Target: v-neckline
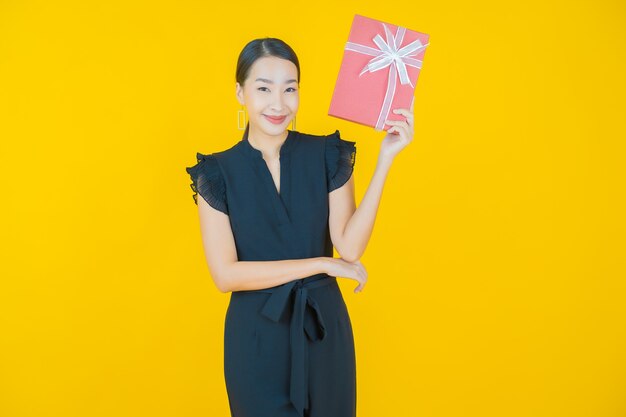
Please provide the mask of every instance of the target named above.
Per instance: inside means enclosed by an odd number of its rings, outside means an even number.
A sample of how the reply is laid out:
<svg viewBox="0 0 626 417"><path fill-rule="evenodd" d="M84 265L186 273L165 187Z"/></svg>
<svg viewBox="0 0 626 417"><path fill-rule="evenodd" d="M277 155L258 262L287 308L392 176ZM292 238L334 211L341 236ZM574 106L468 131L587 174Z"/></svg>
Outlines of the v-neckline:
<svg viewBox="0 0 626 417"><path fill-rule="evenodd" d="M286 138L280 148L278 157L279 163L279 175L278 188L277 188L274 180L266 160L264 159L261 151L250 144L247 134L244 135L242 141L251 152L251 154L262 160L265 170L271 180L273 188L277 196L280 198L283 190L284 166L285 159L283 158L288 150L293 134L293 130L287 130L288 133Z"/></svg>
<svg viewBox="0 0 626 417"><path fill-rule="evenodd" d="M244 151L252 160L257 173L265 184L267 188L271 189L270 193L272 194L276 209L280 217L290 222L288 210L290 179L289 173L290 151L295 134L294 130L288 130L288 135L279 150L279 189L277 188L268 165L263 156L261 151L253 147L249 142L246 133L240 142Z"/></svg>
<svg viewBox="0 0 626 417"><path fill-rule="evenodd" d="M281 171L282 171L282 166L283 164L281 160L280 162L280 154L278 158L279 169L278 176L279 174L278 184L278 188L276 187L276 183L273 177L270 169L268 165L266 160L263 158L263 160L269 173L270 173L270 178L272 179L272 183L274 186L279 197L281 197L283 175Z"/></svg>

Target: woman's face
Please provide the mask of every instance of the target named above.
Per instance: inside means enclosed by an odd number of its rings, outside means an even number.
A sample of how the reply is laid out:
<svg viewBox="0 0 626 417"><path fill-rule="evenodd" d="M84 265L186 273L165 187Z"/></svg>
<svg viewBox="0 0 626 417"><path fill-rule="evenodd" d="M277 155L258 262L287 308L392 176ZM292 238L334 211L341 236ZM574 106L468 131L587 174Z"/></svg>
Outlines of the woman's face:
<svg viewBox="0 0 626 417"><path fill-rule="evenodd" d="M251 130L260 130L268 136L275 136L283 134L289 124L296 114L299 106L299 86L297 80L297 67L291 61L273 56L267 56L256 60L251 69L243 88L237 82L237 97L240 103L246 106ZM267 116L285 117L281 120L269 120Z"/></svg>

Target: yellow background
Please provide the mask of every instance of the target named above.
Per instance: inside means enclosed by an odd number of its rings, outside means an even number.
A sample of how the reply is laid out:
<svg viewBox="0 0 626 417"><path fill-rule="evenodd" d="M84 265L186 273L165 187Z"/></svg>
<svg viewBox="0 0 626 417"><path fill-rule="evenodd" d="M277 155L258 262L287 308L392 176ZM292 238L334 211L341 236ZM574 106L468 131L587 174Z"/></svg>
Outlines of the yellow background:
<svg viewBox="0 0 626 417"><path fill-rule="evenodd" d="M613 417L626 416L626 292L624 258L624 184L626 4L618 1L433 2L223 2L213 5L206 1L0 1L0 164L1 168L0 413L3 417L47 416L229 416L223 376L223 320L229 297L214 287L202 253L198 218L185 168L195 163L195 153L225 150L242 137L236 127L235 68L239 52L250 39L267 36L282 38L297 51L302 72L297 130L322 135L340 129L343 138L357 141L356 180L358 202L362 198L375 167L382 132L326 115L354 12L432 35L416 90L414 142L397 157L387 181L373 236L363 260L370 277L363 293L354 294L355 281L340 279L357 340L358 416Z"/></svg>

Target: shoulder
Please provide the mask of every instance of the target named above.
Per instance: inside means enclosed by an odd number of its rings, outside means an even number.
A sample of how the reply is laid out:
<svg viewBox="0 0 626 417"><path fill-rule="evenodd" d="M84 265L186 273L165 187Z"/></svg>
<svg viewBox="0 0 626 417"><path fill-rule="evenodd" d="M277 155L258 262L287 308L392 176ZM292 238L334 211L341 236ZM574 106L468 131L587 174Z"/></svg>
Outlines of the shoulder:
<svg viewBox="0 0 626 417"><path fill-rule="evenodd" d="M195 165L186 168L187 173L196 181L200 181L210 179L215 183L223 184L224 168L227 164L228 160L238 155L237 148L240 143L236 143L229 148L228 149L220 150L210 153L196 152L196 161Z"/></svg>
<svg viewBox="0 0 626 417"><path fill-rule="evenodd" d="M328 188L329 192L334 190L344 185L351 176L354 168L356 157L356 141L352 141L342 138L339 130L335 130L333 133L325 134L310 134L298 132L299 143L302 148L307 151L316 151L324 162Z"/></svg>
<svg viewBox="0 0 626 417"><path fill-rule="evenodd" d="M298 147L305 150L309 150L316 147L319 148L323 147L323 142L325 135L316 134L294 131L295 135L295 140L297 143Z"/></svg>
<svg viewBox="0 0 626 417"><path fill-rule="evenodd" d="M344 159L348 157L354 161L356 154L356 142L341 138L341 134L338 128L335 132L327 134L313 134L300 132L296 132L298 145L306 150L312 150L311 148L316 147L324 153L326 161L335 165L338 159Z"/></svg>
<svg viewBox="0 0 626 417"><path fill-rule="evenodd" d="M305 142L316 142L321 143L334 142L332 143L340 142L357 143L341 138L340 130L336 129L334 132L326 134L316 134L300 132L296 132L299 139Z"/></svg>
<svg viewBox="0 0 626 417"><path fill-rule="evenodd" d="M222 163L231 159L239 157L241 154L238 149L241 145L241 141L238 141L229 148L212 152L209 156L217 163Z"/></svg>
<svg viewBox="0 0 626 417"><path fill-rule="evenodd" d="M218 150L210 153L196 152L196 166L187 168L187 170L191 175L190 168L193 172L194 169L198 170L202 169L210 172L215 175L225 175L229 170L229 166L240 163L241 153L238 148L241 142L237 142L228 149Z"/></svg>
<svg viewBox="0 0 626 417"><path fill-rule="evenodd" d="M324 154L326 166L326 173L328 188L329 192L341 187L346 183L351 176L353 172L356 159L356 141L352 141L341 138L340 130L337 130L333 133L325 136L324 142L325 142Z"/></svg>
<svg viewBox="0 0 626 417"><path fill-rule="evenodd" d="M346 148L356 148L356 142L347 140L342 138L339 130L335 130L334 132L326 134L315 134L299 132L296 132L298 136L298 142L306 146L316 146L325 150L325 151L330 148L331 152L335 148L339 147Z"/></svg>
<svg viewBox="0 0 626 417"><path fill-rule="evenodd" d="M224 163L232 155L236 153L236 145L233 145L231 148L224 150L206 154L201 152L196 152L196 161L195 165L185 168L191 180L190 186L193 191L193 199L197 205L198 194L214 208L228 215L228 205L226 199L226 185L224 180L223 167Z"/></svg>
<svg viewBox="0 0 626 417"><path fill-rule="evenodd" d="M335 132L327 135L325 135L325 144L327 148L329 147L342 148L346 150L352 151L356 151L356 141L352 141L345 139L341 138L340 130L336 130Z"/></svg>

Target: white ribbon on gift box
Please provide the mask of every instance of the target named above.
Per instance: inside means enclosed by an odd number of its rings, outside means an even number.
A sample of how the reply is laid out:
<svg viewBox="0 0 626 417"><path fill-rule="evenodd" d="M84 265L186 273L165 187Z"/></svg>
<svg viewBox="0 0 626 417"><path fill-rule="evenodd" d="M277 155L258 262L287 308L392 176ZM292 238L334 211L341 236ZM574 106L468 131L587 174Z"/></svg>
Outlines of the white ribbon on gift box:
<svg viewBox="0 0 626 417"><path fill-rule="evenodd" d="M374 43L380 48L378 49L348 41L344 50L348 50L374 56L362 70L359 76L367 72L374 72L389 67L389 74L387 88L375 128L382 129L388 116L395 93L396 87L396 71L403 85L410 84L412 88L413 86L408 76L406 65L421 69L422 61L411 57L416 55L430 43L422 44L419 39L401 48L400 47L406 32L406 28L398 26L395 38L384 22L381 22L385 31L387 42L378 34L373 38Z"/></svg>

